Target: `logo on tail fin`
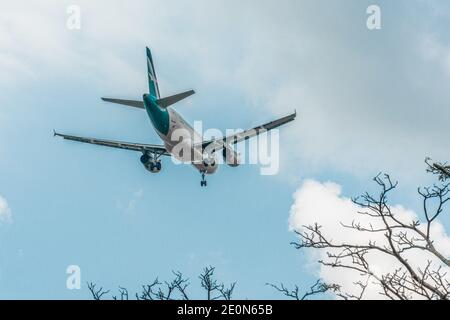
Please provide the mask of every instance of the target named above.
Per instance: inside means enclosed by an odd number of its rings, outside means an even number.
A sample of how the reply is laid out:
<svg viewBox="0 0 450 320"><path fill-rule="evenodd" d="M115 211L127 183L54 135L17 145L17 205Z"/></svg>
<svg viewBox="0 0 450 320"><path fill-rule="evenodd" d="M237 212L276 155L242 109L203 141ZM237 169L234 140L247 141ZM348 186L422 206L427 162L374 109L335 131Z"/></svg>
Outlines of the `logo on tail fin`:
<svg viewBox="0 0 450 320"><path fill-rule="evenodd" d="M150 95L151 95L157 98L160 98L159 88L154 66L150 49L147 46L147 65L148 71L149 91Z"/></svg>

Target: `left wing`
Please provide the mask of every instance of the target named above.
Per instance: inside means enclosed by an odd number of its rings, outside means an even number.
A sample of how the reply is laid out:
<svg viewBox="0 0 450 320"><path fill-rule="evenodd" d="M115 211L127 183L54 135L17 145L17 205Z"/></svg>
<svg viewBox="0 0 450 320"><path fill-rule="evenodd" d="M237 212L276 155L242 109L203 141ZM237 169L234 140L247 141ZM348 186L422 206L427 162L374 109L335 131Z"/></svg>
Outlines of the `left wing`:
<svg viewBox="0 0 450 320"><path fill-rule="evenodd" d="M165 147L160 145L156 145L135 143L123 142L119 141L105 140L93 138L81 137L63 134L58 133L54 131L54 136L58 136L63 138L69 140L98 145L116 148L137 151L143 152L147 151L159 154L161 155L170 156Z"/></svg>
<svg viewBox="0 0 450 320"><path fill-rule="evenodd" d="M232 135L218 139L205 141L201 145L203 150L207 148L212 152L223 149L228 145L236 144L245 140L247 140L260 134L268 131L283 125L294 120L296 117L296 112L293 113L280 119L278 119L270 122L242 132Z"/></svg>

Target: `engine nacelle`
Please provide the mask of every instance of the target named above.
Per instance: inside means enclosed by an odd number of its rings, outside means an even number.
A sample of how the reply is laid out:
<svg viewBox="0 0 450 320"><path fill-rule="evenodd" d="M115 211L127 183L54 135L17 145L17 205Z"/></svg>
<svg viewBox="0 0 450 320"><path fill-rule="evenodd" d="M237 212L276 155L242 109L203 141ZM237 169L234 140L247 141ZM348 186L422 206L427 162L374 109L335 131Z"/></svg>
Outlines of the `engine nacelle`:
<svg viewBox="0 0 450 320"><path fill-rule="evenodd" d="M154 160L153 158L146 154L144 154L140 159L141 162L148 171L152 173L159 173L161 170L162 169L161 162L160 160Z"/></svg>
<svg viewBox="0 0 450 320"><path fill-rule="evenodd" d="M225 147L227 148L224 148L222 153L225 163L231 167L236 167L240 165L241 163L241 158L239 154L230 147Z"/></svg>

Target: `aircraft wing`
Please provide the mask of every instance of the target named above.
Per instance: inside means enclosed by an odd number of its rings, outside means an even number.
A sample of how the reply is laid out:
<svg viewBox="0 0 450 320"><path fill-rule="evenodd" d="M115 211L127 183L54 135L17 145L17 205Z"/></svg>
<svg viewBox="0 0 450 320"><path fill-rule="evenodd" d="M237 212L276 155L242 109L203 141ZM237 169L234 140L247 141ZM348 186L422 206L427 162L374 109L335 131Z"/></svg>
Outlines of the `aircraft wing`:
<svg viewBox="0 0 450 320"><path fill-rule="evenodd" d="M206 141L202 142L202 148L203 150L207 148L212 152L222 149L228 144L231 145L247 140L260 134L281 126L289 122L293 121L296 117L296 112L289 115L270 122L245 131L241 132L225 137L219 139L211 140Z"/></svg>
<svg viewBox="0 0 450 320"><path fill-rule="evenodd" d="M58 132L54 132L54 136L58 136L63 138L69 140L98 145L116 148L137 151L143 152L148 151L156 153L162 155L170 156L165 147L160 145L145 144L124 142L119 141L105 140L93 138L75 136L57 133Z"/></svg>

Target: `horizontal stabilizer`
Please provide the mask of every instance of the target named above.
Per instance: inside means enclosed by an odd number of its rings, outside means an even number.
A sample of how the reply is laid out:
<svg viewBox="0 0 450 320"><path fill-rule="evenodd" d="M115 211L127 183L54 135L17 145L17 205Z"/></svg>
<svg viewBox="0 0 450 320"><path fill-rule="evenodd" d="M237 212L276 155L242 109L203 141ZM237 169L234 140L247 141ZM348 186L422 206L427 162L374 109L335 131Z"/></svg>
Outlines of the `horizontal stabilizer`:
<svg viewBox="0 0 450 320"><path fill-rule="evenodd" d="M190 90L190 91L185 92L171 96L164 98L156 100L156 102L160 107L165 108L166 108L190 96L194 94L195 92L194 90Z"/></svg>
<svg viewBox="0 0 450 320"><path fill-rule="evenodd" d="M144 104L142 101L128 100L115 99L107 98L102 98L104 97L100 98L104 101L119 104L129 106L142 109L145 109Z"/></svg>

